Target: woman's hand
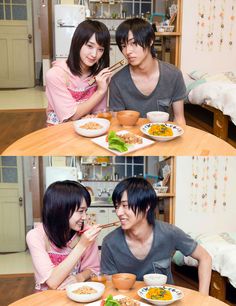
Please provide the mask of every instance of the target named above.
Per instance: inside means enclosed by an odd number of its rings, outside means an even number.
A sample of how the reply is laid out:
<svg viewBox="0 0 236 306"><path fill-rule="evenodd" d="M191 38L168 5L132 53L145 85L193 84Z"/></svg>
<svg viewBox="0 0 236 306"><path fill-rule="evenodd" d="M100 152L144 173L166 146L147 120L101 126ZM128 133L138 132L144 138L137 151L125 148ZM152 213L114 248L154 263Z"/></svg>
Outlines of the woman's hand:
<svg viewBox="0 0 236 306"><path fill-rule="evenodd" d="M66 286L70 284L72 284L78 282L78 281L75 275L69 275L59 286L57 289L60 290L65 290Z"/></svg>
<svg viewBox="0 0 236 306"><path fill-rule="evenodd" d="M108 66L107 68L105 68L98 73L99 74L95 76L96 82L98 87L97 90L103 93L107 91L108 85L109 85L112 74L112 71L111 73Z"/></svg>
<svg viewBox="0 0 236 306"><path fill-rule="evenodd" d="M88 245L96 239L98 235L101 230L101 228L99 224L95 225L94 225L87 230L83 233L80 240L77 245L79 245L79 244L87 248Z"/></svg>

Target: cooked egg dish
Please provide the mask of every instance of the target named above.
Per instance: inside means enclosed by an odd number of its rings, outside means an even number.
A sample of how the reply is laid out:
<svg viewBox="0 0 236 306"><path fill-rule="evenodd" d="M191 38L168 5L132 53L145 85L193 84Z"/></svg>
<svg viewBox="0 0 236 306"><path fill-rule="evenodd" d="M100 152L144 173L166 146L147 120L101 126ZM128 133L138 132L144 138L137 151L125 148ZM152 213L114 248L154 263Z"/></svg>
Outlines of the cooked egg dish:
<svg viewBox="0 0 236 306"><path fill-rule="evenodd" d="M153 136L173 136L173 132L171 128L163 124L156 124L152 125L148 130L148 133Z"/></svg>
<svg viewBox="0 0 236 306"><path fill-rule="evenodd" d="M150 288L147 293L146 296L146 298L154 300L170 300L172 299L172 295L170 291L165 289L164 287L162 288Z"/></svg>

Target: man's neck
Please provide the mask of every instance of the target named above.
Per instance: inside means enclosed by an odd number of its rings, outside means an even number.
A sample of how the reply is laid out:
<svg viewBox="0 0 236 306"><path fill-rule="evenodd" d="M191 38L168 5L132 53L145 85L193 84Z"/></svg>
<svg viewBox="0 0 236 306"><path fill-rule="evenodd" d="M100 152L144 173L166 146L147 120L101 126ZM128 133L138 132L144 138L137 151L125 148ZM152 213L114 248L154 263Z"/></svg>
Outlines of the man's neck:
<svg viewBox="0 0 236 306"><path fill-rule="evenodd" d="M138 225L134 227L133 228L126 231L125 232L126 237L127 235L128 240L138 241L141 242L141 243L146 241L152 232L153 231L153 227L149 224L148 225L147 219L140 224L136 224Z"/></svg>
<svg viewBox="0 0 236 306"><path fill-rule="evenodd" d="M148 54L148 55L146 58L140 65L136 66L132 66L130 65L131 74L136 75L140 75L144 76L145 75L147 76L152 75L152 74L157 72L157 69L159 69L159 65L157 59L152 57L151 54Z"/></svg>

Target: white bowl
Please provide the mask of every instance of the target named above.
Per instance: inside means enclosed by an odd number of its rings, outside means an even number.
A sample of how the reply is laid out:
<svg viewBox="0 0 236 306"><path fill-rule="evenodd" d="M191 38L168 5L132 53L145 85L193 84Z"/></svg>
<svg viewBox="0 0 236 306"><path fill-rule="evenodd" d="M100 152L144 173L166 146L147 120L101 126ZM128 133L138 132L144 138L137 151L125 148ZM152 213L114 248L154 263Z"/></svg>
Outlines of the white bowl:
<svg viewBox="0 0 236 306"><path fill-rule="evenodd" d="M176 301L182 299L184 295L182 291L176 288L169 286L146 286L148 287L144 287L138 290L138 292L137 292L140 297L144 299L149 303L156 305L167 305L171 304ZM170 300L155 300L147 298L146 295L148 291L151 288L163 288L166 290L170 291L172 295L172 299Z"/></svg>
<svg viewBox="0 0 236 306"><path fill-rule="evenodd" d="M147 123L140 127L141 132L153 139L159 141L167 141L175 139L177 137L181 136L184 132L184 130L180 127L176 125L169 123ZM163 126L171 128L173 135L171 136L158 136L150 135L148 132L148 131L152 125L163 125Z"/></svg>
<svg viewBox="0 0 236 306"><path fill-rule="evenodd" d="M169 119L169 113L160 111L152 111L147 113L147 117L150 122L163 123L168 121Z"/></svg>
<svg viewBox="0 0 236 306"><path fill-rule="evenodd" d="M143 277L143 279L146 285L149 286L164 286L162 285L166 284L167 280L167 276L163 274L153 273L151 274L145 274Z"/></svg>
<svg viewBox="0 0 236 306"><path fill-rule="evenodd" d="M68 297L73 300L77 302L84 303L91 302L96 300L100 298L103 294L105 290L105 286L103 283L95 282L81 282L77 283L71 284L66 287L66 292ZM93 288L93 289L97 291L96 293L86 294L79 294L72 292L79 288L84 287L84 286Z"/></svg>
<svg viewBox="0 0 236 306"><path fill-rule="evenodd" d="M108 130L110 126L110 121L106 119L100 118L82 118L84 119L77 120L73 122L74 128L76 132L80 135L87 137L96 137L105 134ZM86 123L90 123L88 122L93 122L98 124L102 126L101 128L97 129L91 129L81 128L82 125L83 127Z"/></svg>

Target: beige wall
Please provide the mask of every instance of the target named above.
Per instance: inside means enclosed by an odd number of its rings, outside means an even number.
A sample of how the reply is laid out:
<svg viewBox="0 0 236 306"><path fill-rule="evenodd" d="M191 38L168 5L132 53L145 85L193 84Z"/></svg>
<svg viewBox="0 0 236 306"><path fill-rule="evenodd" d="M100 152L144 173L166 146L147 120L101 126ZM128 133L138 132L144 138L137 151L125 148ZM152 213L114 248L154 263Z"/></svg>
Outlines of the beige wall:
<svg viewBox="0 0 236 306"><path fill-rule="evenodd" d="M232 6L233 0L229 0L225 1L221 0L210 1L200 0L183 0L182 38L181 59L181 68L183 72L190 72L194 70L200 70L204 72L214 73L228 71L236 71L236 20L232 23L229 18L233 15L232 10ZM202 8L203 2L205 6L202 10L205 16L202 20L204 23L204 27L198 27L197 23L199 19L198 14L198 6L199 2ZM214 33L212 50L206 45L209 41L207 35L210 29ZM220 12L223 4L225 13L223 22L224 26L223 31L220 26L221 22ZM233 45L231 49L229 46L229 34L232 26L233 26ZM196 44L197 37L201 37L204 43L202 48ZM213 17L213 3L215 3L215 18L210 21L208 19L209 16ZM223 43L221 49L219 41L223 36Z"/></svg>

